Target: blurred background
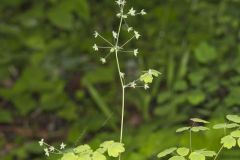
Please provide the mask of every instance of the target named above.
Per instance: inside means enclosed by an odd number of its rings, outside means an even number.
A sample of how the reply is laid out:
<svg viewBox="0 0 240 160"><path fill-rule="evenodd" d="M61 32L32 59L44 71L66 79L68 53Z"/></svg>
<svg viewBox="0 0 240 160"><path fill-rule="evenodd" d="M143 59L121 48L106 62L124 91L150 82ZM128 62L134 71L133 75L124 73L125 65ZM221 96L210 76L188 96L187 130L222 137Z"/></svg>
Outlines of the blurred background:
<svg viewBox="0 0 240 160"><path fill-rule="evenodd" d="M121 111L121 98L120 85L114 57L109 58L106 65L102 65L99 61L99 56L93 52L92 46L96 41L93 36L95 29L110 39L111 31L117 27L118 21L116 14L118 8L112 0L1 0L0 5L0 154L1 160L28 160L57 159L57 156L45 157L43 151L38 145L38 140L44 138L49 144L58 145L63 141L70 147L81 144L88 143L95 147L105 140L118 140ZM188 134L175 134L175 128L191 124L188 119L192 117L203 118L212 122L211 126L215 123L224 122L225 114L239 114L240 108L240 19L240 0L128 0L128 9L132 7L139 10L144 8L148 13L147 15L128 19L128 23L136 28L142 35L141 39L132 43L128 44L129 48L139 48L140 53L138 58L127 54L121 55L121 65L130 81L137 76L141 70L153 68L162 72L162 76L151 85L151 89L146 91L141 89L127 90L124 141L127 150L123 157L128 160L148 160L156 159L156 154L163 149L177 145L188 146ZM193 145L195 149L206 148L216 150L220 147L219 139L223 135L222 131L210 131L193 136ZM224 152L220 159L225 160L239 160L240 154L239 150ZM128 34L122 34L121 42L128 40Z"/></svg>

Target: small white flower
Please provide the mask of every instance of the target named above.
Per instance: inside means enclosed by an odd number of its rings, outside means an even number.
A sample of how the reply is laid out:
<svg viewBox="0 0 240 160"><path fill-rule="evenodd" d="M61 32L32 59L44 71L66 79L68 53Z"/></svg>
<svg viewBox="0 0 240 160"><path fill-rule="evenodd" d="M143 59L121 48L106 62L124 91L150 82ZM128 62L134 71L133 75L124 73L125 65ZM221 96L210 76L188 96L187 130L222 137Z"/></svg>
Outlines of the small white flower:
<svg viewBox="0 0 240 160"><path fill-rule="evenodd" d="M112 31L113 36L116 40L117 38L117 33L114 31Z"/></svg>
<svg viewBox="0 0 240 160"><path fill-rule="evenodd" d="M106 59L104 58L100 58L100 62L101 60L102 64L105 64L106 63Z"/></svg>
<svg viewBox="0 0 240 160"><path fill-rule="evenodd" d="M44 151L46 156L49 156L49 152L48 148L45 148Z"/></svg>
<svg viewBox="0 0 240 160"><path fill-rule="evenodd" d="M119 6L122 5L124 6L126 3L126 1L124 0L117 0L116 2Z"/></svg>
<svg viewBox="0 0 240 160"><path fill-rule="evenodd" d="M140 13L142 15L146 15L147 14L143 8Z"/></svg>
<svg viewBox="0 0 240 160"><path fill-rule="evenodd" d="M132 27L128 27L128 32L130 32L134 29Z"/></svg>
<svg viewBox="0 0 240 160"><path fill-rule="evenodd" d="M52 153L55 149L53 146L50 146L49 149Z"/></svg>
<svg viewBox="0 0 240 160"><path fill-rule="evenodd" d="M131 82L130 85L130 87L135 88L136 88L136 83L135 82Z"/></svg>
<svg viewBox="0 0 240 160"><path fill-rule="evenodd" d="M41 141L39 141L39 145L42 146L43 146L44 142L44 139L41 139Z"/></svg>
<svg viewBox="0 0 240 160"><path fill-rule="evenodd" d="M62 142L60 146L60 149L64 149L66 146L67 145Z"/></svg>
<svg viewBox="0 0 240 160"><path fill-rule="evenodd" d="M140 39L139 38L141 35L136 31L134 31L134 32L136 39Z"/></svg>
<svg viewBox="0 0 240 160"><path fill-rule="evenodd" d="M120 17L122 16L122 13L116 13L118 14L115 16Z"/></svg>
<svg viewBox="0 0 240 160"><path fill-rule="evenodd" d="M135 10L132 8L131 8L128 13L129 15L134 16L136 15L136 10Z"/></svg>
<svg viewBox="0 0 240 160"><path fill-rule="evenodd" d="M94 33L94 37L96 38L100 35L99 34L96 30Z"/></svg>
<svg viewBox="0 0 240 160"><path fill-rule="evenodd" d="M124 78L125 74L126 73L120 72L121 79L122 78Z"/></svg>
<svg viewBox="0 0 240 160"><path fill-rule="evenodd" d="M94 43L93 48L96 52L97 51L99 50L97 45L95 44Z"/></svg>
<svg viewBox="0 0 240 160"><path fill-rule="evenodd" d="M139 52L138 53L138 49L135 49L133 53L134 53L134 56L137 56Z"/></svg>
<svg viewBox="0 0 240 160"><path fill-rule="evenodd" d="M149 89L149 85L147 84L145 84L144 87L145 90Z"/></svg>

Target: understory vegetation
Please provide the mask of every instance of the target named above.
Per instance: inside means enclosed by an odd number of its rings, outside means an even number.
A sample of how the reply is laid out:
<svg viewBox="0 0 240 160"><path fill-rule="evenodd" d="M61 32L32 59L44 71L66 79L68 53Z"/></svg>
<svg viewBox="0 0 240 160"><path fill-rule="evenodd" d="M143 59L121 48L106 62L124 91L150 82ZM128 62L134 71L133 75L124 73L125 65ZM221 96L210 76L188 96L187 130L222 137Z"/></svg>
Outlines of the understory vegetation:
<svg viewBox="0 0 240 160"><path fill-rule="evenodd" d="M53 0L45 1L23 0L1 0L0 11L0 159L38 160L51 159L74 160L78 158L98 160L113 159L132 160L164 159L179 160L189 159L194 160L215 159L224 160L239 160L240 154L239 150L240 142L239 138L240 88L240 10L240 0L171 0L167 1L157 0L141 1L129 0L124 10L126 14L121 15L122 1L102 0ZM118 29L120 20L123 19L121 37ZM128 23L124 21L126 15Z"/></svg>

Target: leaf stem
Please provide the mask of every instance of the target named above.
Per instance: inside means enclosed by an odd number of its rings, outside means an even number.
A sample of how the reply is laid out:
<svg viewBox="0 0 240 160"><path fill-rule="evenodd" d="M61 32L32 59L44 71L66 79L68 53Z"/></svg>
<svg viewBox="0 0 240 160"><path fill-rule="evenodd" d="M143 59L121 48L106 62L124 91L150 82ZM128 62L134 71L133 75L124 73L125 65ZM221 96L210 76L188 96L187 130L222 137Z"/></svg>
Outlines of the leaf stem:
<svg viewBox="0 0 240 160"><path fill-rule="evenodd" d="M214 160L218 160L217 159L221 152L224 147L224 145L222 145L222 146L219 150L217 154L214 159Z"/></svg>

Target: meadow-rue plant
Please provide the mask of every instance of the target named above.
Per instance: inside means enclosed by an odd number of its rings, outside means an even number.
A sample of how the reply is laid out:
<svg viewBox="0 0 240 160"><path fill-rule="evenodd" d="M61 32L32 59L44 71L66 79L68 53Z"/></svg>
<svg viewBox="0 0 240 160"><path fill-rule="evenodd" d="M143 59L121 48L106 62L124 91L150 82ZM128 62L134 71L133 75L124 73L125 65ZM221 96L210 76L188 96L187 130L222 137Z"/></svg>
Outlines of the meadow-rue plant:
<svg viewBox="0 0 240 160"><path fill-rule="evenodd" d="M63 154L61 160L106 160L106 155L110 157L119 157L119 160L121 159L121 155L125 150L123 142L124 117L125 109L125 92L127 88L144 88L145 90L150 88L149 84L153 83L153 77L158 77L161 73L156 70L152 69L148 69L147 71L143 71L141 75L135 80L127 82L125 74L122 70L123 70L120 65L119 57L125 53L129 53L136 57L137 57L139 53L139 49L135 48L136 49L126 49L127 44L134 40L134 39L138 40L141 38L141 34L137 30L131 26L129 26L127 22L127 18L131 16L134 17L138 15L146 15L145 9L138 11L132 7L128 10L125 10L126 0L117 0L115 2L119 8L119 12L116 15L117 18L119 18L119 24L117 29L111 31L112 37L113 40L109 40L102 35L102 34L97 31L93 33L94 38L99 38L105 42L104 46L99 45L95 43L92 47L95 52L99 52L102 50L106 50L109 52L104 56L100 56L100 62L103 64L107 63L108 58L115 54L116 66L119 76L121 86L122 94L121 114L121 118L120 133L119 142L111 141L107 141L100 144L99 148L93 151L89 145L85 144L72 149L64 150L66 146L64 143L61 144L59 149L48 144L42 139L39 143L41 147L45 147L44 150L46 156L48 156L52 153L57 154ZM120 37L122 30L124 24L127 29L127 33L130 33L130 38L122 44L119 43Z"/></svg>
<svg viewBox="0 0 240 160"><path fill-rule="evenodd" d="M224 148L228 149L232 149L232 148L237 146L237 144L240 149L240 116L236 115L227 115L226 117L229 122L230 123L225 123L217 124L213 126L213 129L223 129L224 137L221 138L220 144L222 144L222 145L218 151L218 152L213 151L205 149L206 148L203 149L193 150L192 145L192 132L206 131L211 129L204 126L202 125L207 124L210 122L197 118L195 118L189 119L193 122L191 126L188 126L182 127L176 130L177 133L185 132L189 131L189 147L173 147L165 150L161 152L157 155L158 158L162 158L168 156L170 157L169 160L204 160L210 158L212 158L212 160L216 160L218 159L220 154ZM228 134L227 129L231 130Z"/></svg>

